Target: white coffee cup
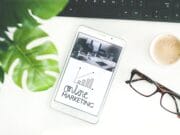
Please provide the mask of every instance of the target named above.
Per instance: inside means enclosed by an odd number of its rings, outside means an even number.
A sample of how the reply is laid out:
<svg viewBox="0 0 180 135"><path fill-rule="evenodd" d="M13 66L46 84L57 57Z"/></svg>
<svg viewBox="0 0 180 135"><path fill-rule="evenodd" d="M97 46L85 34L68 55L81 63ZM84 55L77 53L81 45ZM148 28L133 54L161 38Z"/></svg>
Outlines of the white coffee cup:
<svg viewBox="0 0 180 135"><path fill-rule="evenodd" d="M152 58L157 64L166 65L171 65L176 63L180 58L180 43L179 39L175 36L171 34L161 34L154 38L154 39L151 44L150 49L150 54Z"/></svg>

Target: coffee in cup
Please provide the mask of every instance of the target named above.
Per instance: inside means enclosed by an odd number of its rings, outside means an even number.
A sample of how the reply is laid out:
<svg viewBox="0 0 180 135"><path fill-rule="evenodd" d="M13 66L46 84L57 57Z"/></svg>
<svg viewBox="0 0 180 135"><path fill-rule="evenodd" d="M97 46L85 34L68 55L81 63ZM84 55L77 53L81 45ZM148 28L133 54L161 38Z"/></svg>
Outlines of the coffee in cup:
<svg viewBox="0 0 180 135"><path fill-rule="evenodd" d="M170 34L166 34L158 36L157 36L153 41L151 45L150 52L152 57L156 63L165 65L169 65L174 63L177 62L180 57L180 43L179 39L175 36Z"/></svg>

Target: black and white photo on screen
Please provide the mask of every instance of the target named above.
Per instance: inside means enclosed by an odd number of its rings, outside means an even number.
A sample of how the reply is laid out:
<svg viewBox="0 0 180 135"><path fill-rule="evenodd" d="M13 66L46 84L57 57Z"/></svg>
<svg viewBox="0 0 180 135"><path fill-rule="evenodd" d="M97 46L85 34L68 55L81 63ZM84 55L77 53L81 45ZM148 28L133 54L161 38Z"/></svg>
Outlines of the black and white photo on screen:
<svg viewBox="0 0 180 135"><path fill-rule="evenodd" d="M116 65L122 49L121 47L105 41L98 39L92 37L81 33L79 33L78 36L77 41L76 39L75 45L71 54L71 57L85 62L96 66L112 72L116 66Z"/></svg>

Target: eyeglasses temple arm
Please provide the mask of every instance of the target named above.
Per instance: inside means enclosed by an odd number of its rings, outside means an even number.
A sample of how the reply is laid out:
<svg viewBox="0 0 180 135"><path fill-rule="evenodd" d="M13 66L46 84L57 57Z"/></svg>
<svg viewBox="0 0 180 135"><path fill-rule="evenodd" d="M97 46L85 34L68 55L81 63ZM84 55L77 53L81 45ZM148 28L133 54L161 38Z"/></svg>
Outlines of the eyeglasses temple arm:
<svg viewBox="0 0 180 135"><path fill-rule="evenodd" d="M127 84L131 82L137 82L135 81L145 80L141 78L140 79L128 80L124 82L127 83Z"/></svg>

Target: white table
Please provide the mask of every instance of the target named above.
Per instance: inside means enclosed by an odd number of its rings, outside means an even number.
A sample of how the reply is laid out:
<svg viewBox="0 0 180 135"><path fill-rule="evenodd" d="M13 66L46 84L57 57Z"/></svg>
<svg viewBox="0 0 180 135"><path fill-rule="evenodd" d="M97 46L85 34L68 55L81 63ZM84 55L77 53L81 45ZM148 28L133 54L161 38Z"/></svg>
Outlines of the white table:
<svg viewBox="0 0 180 135"><path fill-rule="evenodd" d="M123 82L129 78L131 69L136 68L173 90L174 90L180 93L180 62L173 66L164 67L155 64L152 60L149 54L149 46L152 40L156 35L169 32L180 37L180 24L170 23L147 22L133 21L110 20L96 19L64 18L52 18L41 27L48 32L51 38L58 47L59 53L60 67L62 68L67 54L71 45L72 40L79 25L85 25L105 32L115 36L124 38L127 43L124 56L123 56L119 67L110 91L109 95L99 122L95 125L90 124L53 110L49 106L49 101L53 92L53 88L43 92L34 93L25 89L21 90L12 82L11 77L7 77L5 82L0 92L0 135L72 135L76 134L78 135L107 134L111 135L115 134L120 135L148 135L157 134L167 135L171 134L175 135L179 134L180 119L173 115L163 110L160 106L160 94L157 94L149 98L145 98L139 95Z"/></svg>

